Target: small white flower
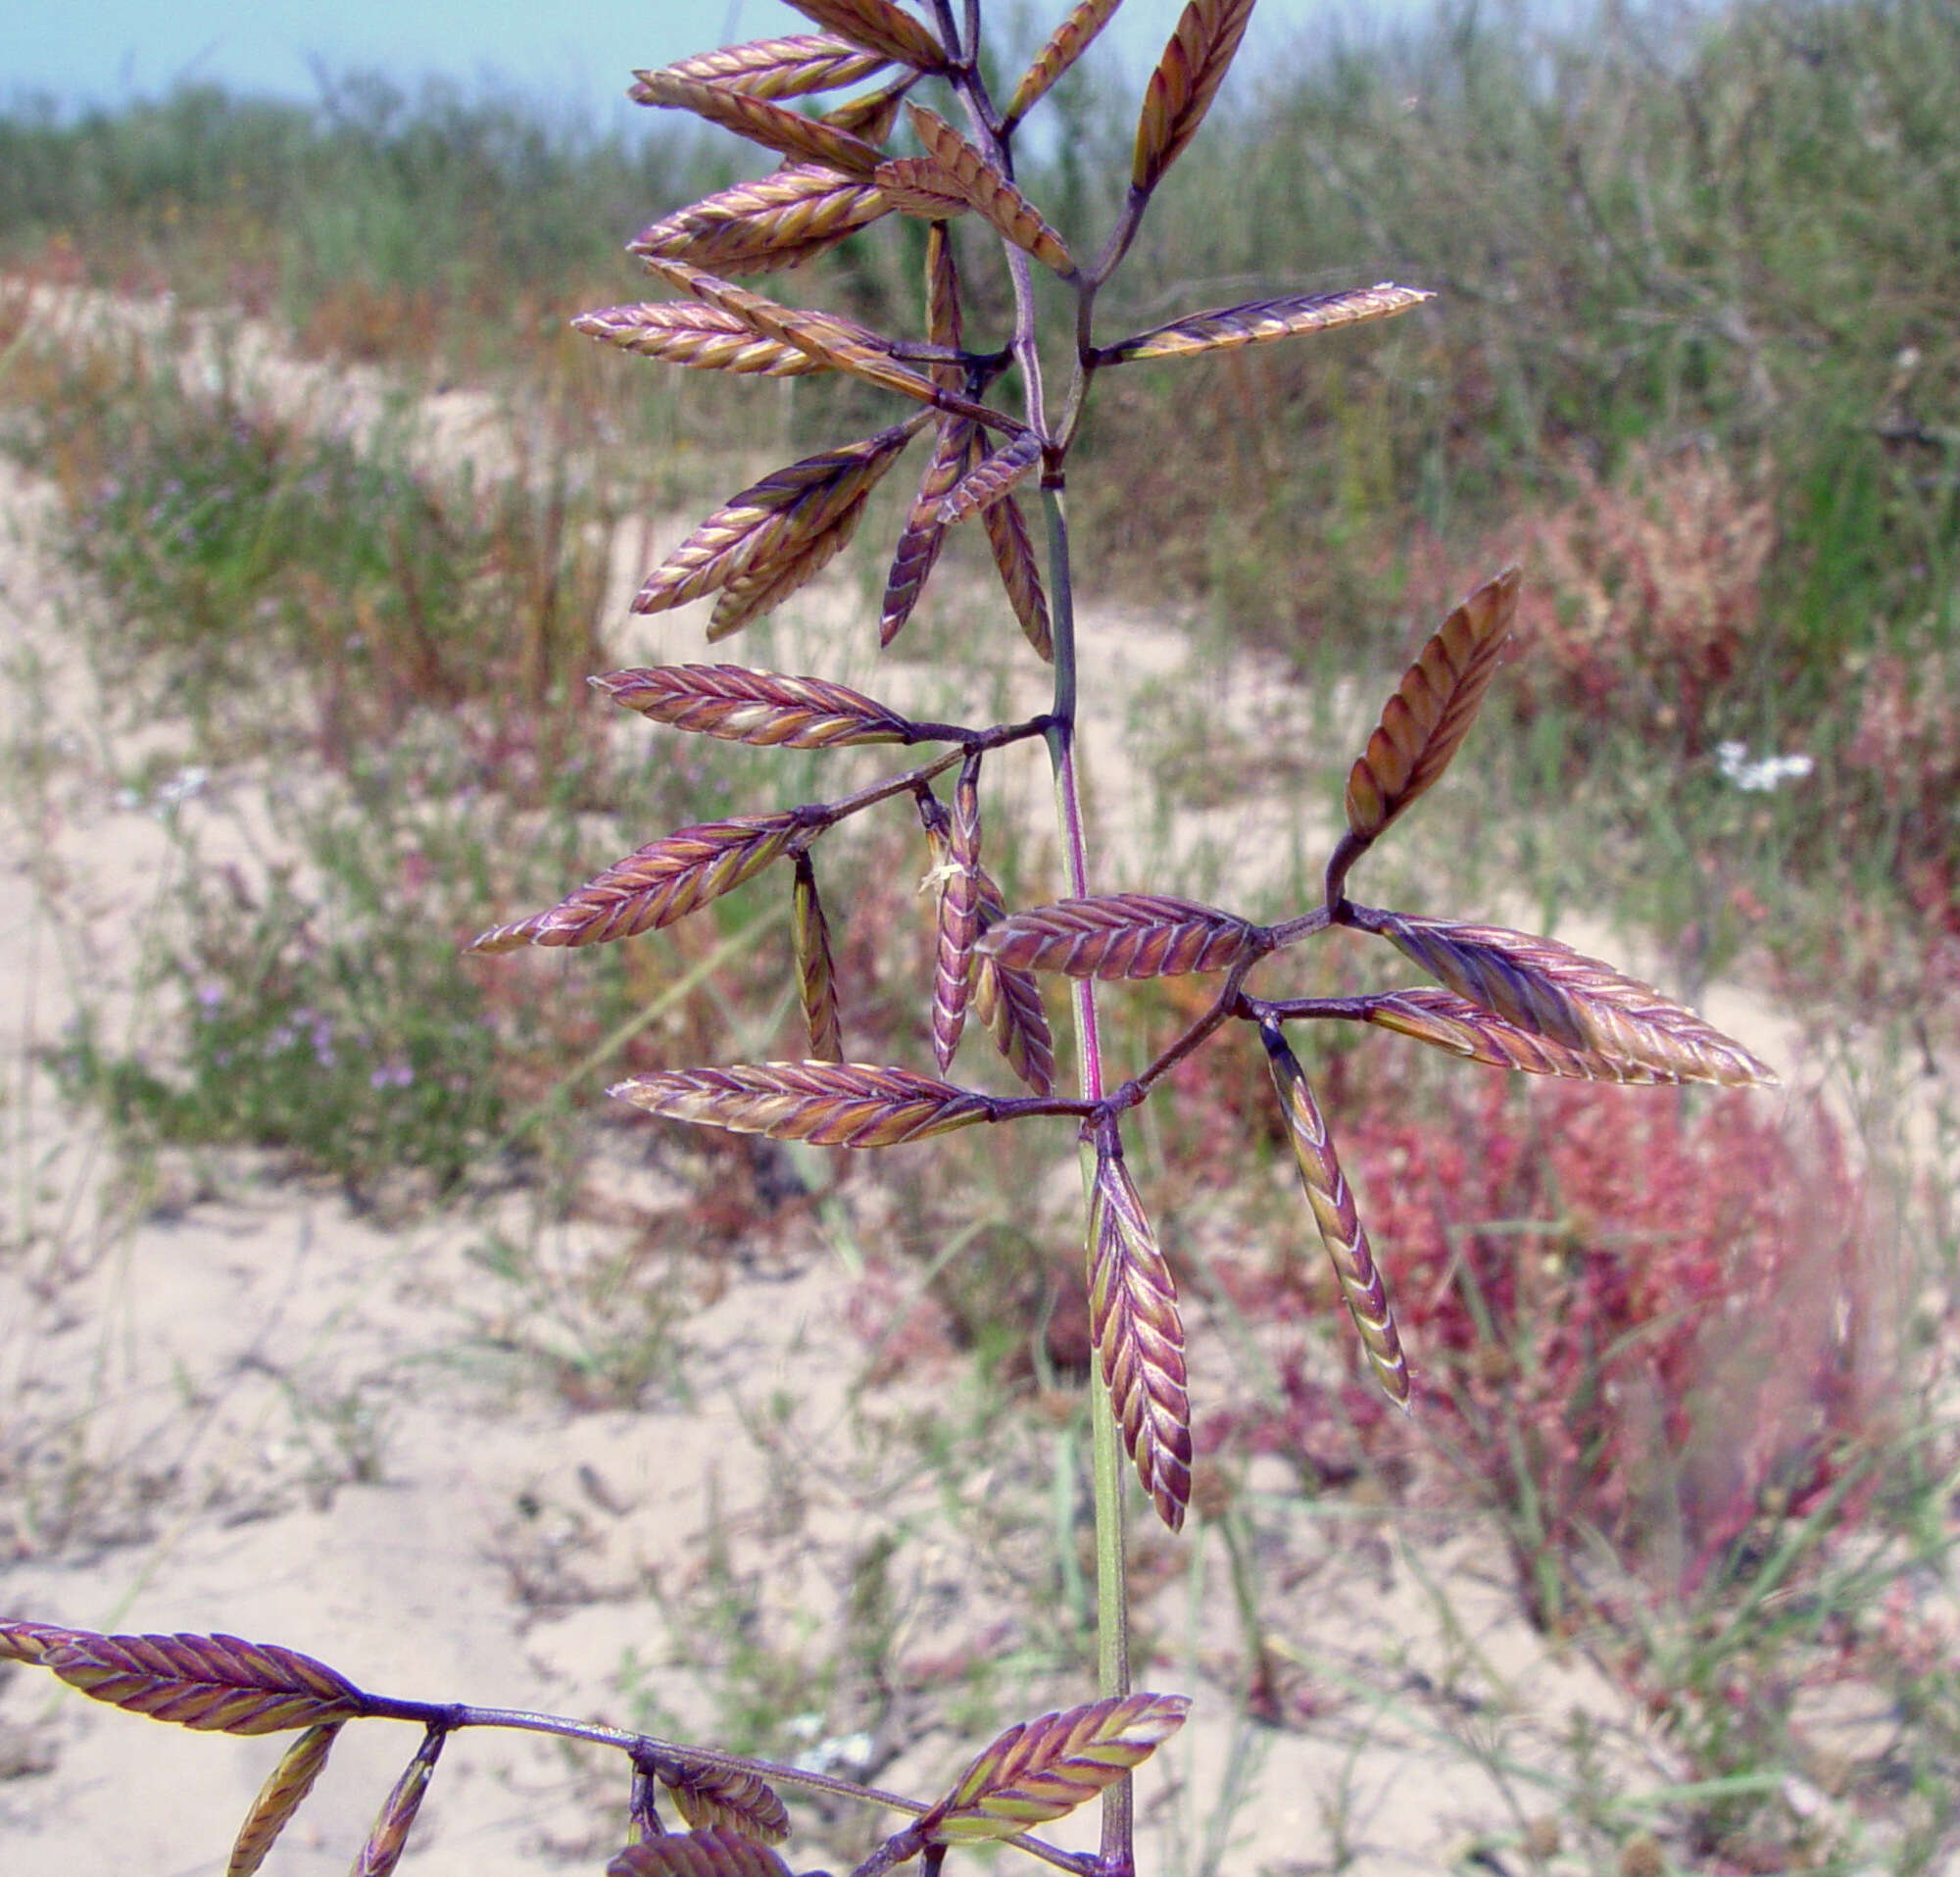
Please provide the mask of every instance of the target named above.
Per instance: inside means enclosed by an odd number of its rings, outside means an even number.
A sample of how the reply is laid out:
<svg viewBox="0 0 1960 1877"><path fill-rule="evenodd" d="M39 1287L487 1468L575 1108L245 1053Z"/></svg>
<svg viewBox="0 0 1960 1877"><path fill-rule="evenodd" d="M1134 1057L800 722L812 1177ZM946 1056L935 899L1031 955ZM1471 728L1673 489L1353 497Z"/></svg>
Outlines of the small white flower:
<svg viewBox="0 0 1960 1877"><path fill-rule="evenodd" d="M1799 752L1750 761L1746 744L1737 740L1726 740L1717 745L1716 755L1719 769L1724 777L1742 792L1772 792L1785 781L1799 779L1811 774L1815 761L1807 754Z"/></svg>

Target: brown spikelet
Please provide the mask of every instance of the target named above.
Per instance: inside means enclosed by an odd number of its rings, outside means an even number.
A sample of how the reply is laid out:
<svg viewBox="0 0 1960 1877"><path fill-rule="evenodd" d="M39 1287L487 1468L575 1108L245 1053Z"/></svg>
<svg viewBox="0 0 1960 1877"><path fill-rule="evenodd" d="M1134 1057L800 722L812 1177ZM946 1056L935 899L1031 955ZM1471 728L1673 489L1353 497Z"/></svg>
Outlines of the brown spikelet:
<svg viewBox="0 0 1960 1877"><path fill-rule="evenodd" d="M649 613L672 609L722 588L764 565L784 562L831 528L888 470L914 431L903 423L862 441L812 456L773 472L741 492L710 516L649 575L632 603L634 612Z"/></svg>
<svg viewBox="0 0 1960 1877"><path fill-rule="evenodd" d="M236 1838L224 1877L254 1877L282 1831L311 1791L325 1764L342 1723L335 1722L310 1727L292 1743L259 1792Z"/></svg>
<svg viewBox="0 0 1960 1877"><path fill-rule="evenodd" d="M746 322L757 334L796 348L827 367L931 405L947 395L929 378L895 361L891 342L855 321L831 313L786 307L673 258L654 253L643 256L644 266L680 290Z"/></svg>
<svg viewBox="0 0 1960 1877"><path fill-rule="evenodd" d="M1104 365L1235 348L1394 316L1433 299L1433 293L1383 282L1370 287L1317 295L1291 295L1192 314L1098 351L1097 362Z"/></svg>
<svg viewBox="0 0 1960 1877"><path fill-rule="evenodd" d="M956 525L976 511L998 502L1040 464L1043 450L1039 436L1026 430L996 449L965 472L940 503L937 517L944 525Z"/></svg>
<svg viewBox="0 0 1960 1877"><path fill-rule="evenodd" d="M746 322L710 307L681 302L663 302L607 308L576 317L571 322L575 329L635 354L685 367L782 377L819 372L831 369L804 351L758 335Z"/></svg>
<svg viewBox="0 0 1960 1877"><path fill-rule="evenodd" d="M791 1820L780 1797L761 1777L750 1771L728 1769L690 1759L669 1764L662 1760L656 1770L672 1792L681 1814L697 1832L718 1831L732 1833L759 1844L779 1844L789 1836Z"/></svg>
<svg viewBox="0 0 1960 1877"><path fill-rule="evenodd" d="M1132 180L1138 190L1152 190L1199 127L1239 47L1252 11L1253 0L1189 0L1148 87L1136 137Z"/></svg>
<svg viewBox="0 0 1960 1877"><path fill-rule="evenodd" d="M1180 1530L1189 1497L1192 1449L1183 1332L1172 1276L1119 1154L1103 1153L1099 1159L1089 1215L1089 1288L1093 1338L1111 1408L1144 1487L1165 1525Z"/></svg>
<svg viewBox="0 0 1960 1877"><path fill-rule="evenodd" d="M1225 913L1186 900L1165 896L1123 894L1063 901L1011 914L986 933L980 948L1004 963L1026 969L1057 971L1072 977L1138 978L1225 969L1260 953L1260 929Z"/></svg>
<svg viewBox="0 0 1960 1877"><path fill-rule="evenodd" d="M992 1032L998 1048L1016 1075L1039 1095L1051 1094L1054 1077L1054 1044L1037 977L1032 972L1003 964L976 947L973 959L972 1007L975 1014ZM1004 899L998 884L983 866L976 874L980 905L979 930L983 933L1005 916Z"/></svg>
<svg viewBox="0 0 1960 1877"><path fill-rule="evenodd" d="M368 1709L366 1697L336 1672L312 1658L273 1645L255 1645L227 1635L98 1635L82 1632L48 1648L40 1659L60 1678L95 1700L197 1730L248 1735L284 1731L358 1717Z"/></svg>
<svg viewBox="0 0 1960 1877"><path fill-rule="evenodd" d="M1776 1075L1740 1045L1656 990L1556 941L1501 928L1370 911L1355 922L1387 938L1449 990L1519 1029L1537 1034L1571 1051L1595 1055L1626 1069L1653 1072L1655 1079L1740 1087L1775 1085Z"/></svg>
<svg viewBox="0 0 1960 1877"><path fill-rule="evenodd" d="M860 1064L806 1062L653 1072L615 1085L609 1093L660 1116L777 1139L807 1140L820 1146L886 1147L990 1119L993 1107L987 1098L903 1069Z"/></svg>
<svg viewBox="0 0 1960 1877"><path fill-rule="evenodd" d="M1579 1050L1515 1025L1448 990L1425 985L1381 995L1371 1000L1363 1017L1366 1021L1478 1062L1527 1073L1626 1084L1676 1083L1690 1079L1678 1070L1612 1059L1594 1050Z"/></svg>
<svg viewBox="0 0 1960 1877"><path fill-rule="evenodd" d="M791 1877L785 1862L774 1851L735 1831L723 1828L648 1838L619 1852L607 1866L607 1877Z"/></svg>
<svg viewBox="0 0 1960 1877"><path fill-rule="evenodd" d="M1054 29L1017 85L1004 112L1004 124L1009 127L1018 123L1072 66L1115 13L1121 0L1081 0Z"/></svg>
<svg viewBox="0 0 1960 1877"><path fill-rule="evenodd" d="M1522 573L1513 566L1477 589L1450 614L1404 675L1349 774L1345 798L1348 828L1329 868L1330 903L1336 900L1351 863L1441 776L1467 734L1492 680L1515 615Z"/></svg>
<svg viewBox="0 0 1960 1877"><path fill-rule="evenodd" d="M389 1877L399 1864L446 1739L445 1733L431 1729L417 1752L386 1799L366 1842L354 1862L349 1877Z"/></svg>
<svg viewBox="0 0 1960 1877"><path fill-rule="evenodd" d="M829 932L808 855L796 856L793 895L792 937L802 1002L810 1043L810 1059L838 1063L843 1061L840 1014Z"/></svg>
<svg viewBox="0 0 1960 1877"><path fill-rule="evenodd" d="M880 162L872 181L893 212L933 222L952 221L965 214L970 206L966 196L934 159L905 156Z"/></svg>
<svg viewBox="0 0 1960 1877"><path fill-rule="evenodd" d="M889 0L788 0L796 10L827 30L889 60L928 74L946 70L946 54L933 34L917 21Z"/></svg>
<svg viewBox="0 0 1960 1877"><path fill-rule="evenodd" d="M716 84L760 98L779 99L853 84L891 62L885 57L861 50L832 34L806 34L750 42L688 58L665 69L666 75Z"/></svg>
<svg viewBox="0 0 1960 1877"><path fill-rule="evenodd" d="M977 460L981 442L977 427L967 420L955 418L943 421L908 517L896 546L881 606L879 629L881 645L889 645L909 620L943 547L949 525L939 517L942 501Z"/></svg>
<svg viewBox="0 0 1960 1877"><path fill-rule="evenodd" d="M1399 1407L1409 1406L1410 1380L1392 1307L1312 1091L1278 1023L1261 1022L1260 1033L1307 1198L1366 1356L1384 1391Z"/></svg>
<svg viewBox="0 0 1960 1877"><path fill-rule="evenodd" d="M1065 243L1004 174L950 123L926 107L910 104L906 111L922 147L969 207L989 222L996 231L1060 275L1072 276L1076 269Z"/></svg>
<svg viewBox="0 0 1960 1877"><path fill-rule="evenodd" d="M888 707L842 684L816 678L761 671L730 665L684 665L624 669L596 676L589 681L619 705L676 728L759 746L807 749L913 741L913 724Z"/></svg>
<svg viewBox="0 0 1960 1877"><path fill-rule="evenodd" d="M891 135L906 89L913 80L908 74L890 85L840 105L824 113L824 121L874 145L883 145Z"/></svg>
<svg viewBox="0 0 1960 1877"><path fill-rule="evenodd" d="M950 231L944 223L936 222L928 228L925 268L928 341L954 351L963 347L963 316L956 259ZM963 373L957 365L943 364L932 367L932 375L945 389L956 391L961 390Z"/></svg>
<svg viewBox="0 0 1960 1877"><path fill-rule="evenodd" d="M1066 1815L1141 1763L1184 1723L1190 1704L1187 1698L1138 1692L1041 1716L1008 1728L975 1758L949 1796L917 1821L916 1829L929 1843L950 1844L1003 1838Z"/></svg>
<svg viewBox="0 0 1960 1877"><path fill-rule="evenodd" d="M1026 638L1040 658L1053 664L1054 648L1048 605L1033 545L1016 499L1009 495L982 510L982 517L994 558L1008 598Z"/></svg>
<svg viewBox="0 0 1960 1877"><path fill-rule="evenodd" d="M81 1639L102 1640L89 1633L58 1626L19 1620L0 1621L0 1660L13 1660L42 1665L51 1651Z"/></svg>
<svg viewBox="0 0 1960 1877"><path fill-rule="evenodd" d="M875 185L820 165L793 165L716 193L650 225L628 247L633 254L665 256L713 272L736 273L766 272L799 265L874 222L895 206Z"/></svg>
<svg viewBox="0 0 1960 1877"><path fill-rule="evenodd" d="M727 582L713 607L707 634L710 642L722 640L770 611L810 581L850 543L867 512L869 489L860 491L844 509L786 555L758 564Z"/></svg>
<svg viewBox="0 0 1960 1877"><path fill-rule="evenodd" d="M796 162L819 165L867 181L880 159L875 146L829 123L776 104L760 95L715 83L681 76L671 71L640 73L629 94L635 102L662 108L685 110Z"/></svg>
<svg viewBox="0 0 1960 1877"><path fill-rule="evenodd" d="M609 942L665 926L738 885L780 856L802 824L794 813L787 813L692 825L647 845L607 869L549 910L485 931L465 949L475 954L497 954L527 946L579 946Z"/></svg>
<svg viewBox="0 0 1960 1877"><path fill-rule="evenodd" d="M964 1024L970 987L972 947L980 929L980 896L977 875L980 861L981 827L978 794L979 756L969 753L957 782L946 839L947 861L942 872L930 1028L936 1061L943 1073L951 1067Z"/></svg>

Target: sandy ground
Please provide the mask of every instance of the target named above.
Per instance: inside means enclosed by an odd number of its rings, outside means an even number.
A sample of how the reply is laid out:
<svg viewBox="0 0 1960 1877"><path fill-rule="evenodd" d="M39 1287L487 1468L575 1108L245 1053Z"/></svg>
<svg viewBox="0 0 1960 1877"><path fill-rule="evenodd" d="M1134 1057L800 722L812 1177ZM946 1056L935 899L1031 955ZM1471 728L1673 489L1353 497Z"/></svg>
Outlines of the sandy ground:
<svg viewBox="0 0 1960 1877"><path fill-rule="evenodd" d="M897 1381L867 1378L872 1346L857 1327L868 1290L817 1232L791 1233L733 1275L702 1260L676 1268L671 1371L637 1411L580 1411L511 1350L526 1307L469 1257L502 1222L524 1231L522 1194L395 1231L241 1158L216 1193L167 1179L133 1207L90 1122L63 1113L34 1058L73 1013L75 986L128 1013L137 933L173 852L156 801L131 801L122 781L138 758L188 746L169 721L106 746L74 622L90 603L52 560L50 490L0 463L0 630L9 737L49 759L43 781L18 784L0 831L0 1058L7 1065L7 1224L0 1236L0 1394L17 1556L0 1554L0 1612L101 1629L232 1632L300 1649L379 1690L688 1728L711 1745L729 1710L716 1688L776 1663L773 1690L814 1761L930 1797L1000 1723L1082 1694L1052 1671L1054 1549L1054 1481L1073 1465L1056 1428L1019 1409L986 1420L955 1363ZM1194 1720L1142 1783L1148 1872L1433 1872L1559 1811L1585 1736L1635 1793L1683 1774L1627 1701L1580 1655L1553 1649L1524 1621L1501 1548L1473 1524L1299 1501L1290 1467L1261 1460L1247 1483L1267 1597L1268 1645L1305 1692L1299 1726L1240 1729L1227 1686L1238 1639L1217 1538L1149 1539L1143 1684L1195 1693ZM31 1671L0 1668L0 1870L13 1877L132 1870L168 1877L215 1873L278 1743L202 1737L91 1704ZM524 1736L479 1733L453 1741L404 1870L434 1877L600 1867L621 1839L624 1766ZM343 1870L415 1739L378 1722L352 1728L270 1870ZM826 1679L877 1576L883 1696L837 1697ZM1242 801L1174 835L1290 853L1286 802ZM482 409L438 412L439 454L506 468ZM175 808L218 842L228 817L251 817L250 777L232 777ZM283 394L385 410L387 387L301 367ZM1180 668L1178 634L1133 620L1122 657L1133 681ZM618 1253L620 1228L588 1221L552 1235L544 1253L565 1269ZM855 1830L801 1808L792 1865L849 1858ZM644 1210L686 1202L662 1169L627 1156L612 1173ZM1788 1042L1769 1013L1731 997L1714 1013L1765 1056ZM1194 1386L1231 1388L1230 1357L1194 1309ZM703 657L694 620L675 617L624 658ZM1127 777L1101 774L1117 856L1165 832L1121 827ZM995 1662L994 1712L973 1724L960 1699L975 1661ZM1256 672L1229 693L1253 717L1288 706ZM1829 1717L1846 1742L1878 1723L1851 1701ZM929 1461L923 1428L956 1451L956 1464Z"/></svg>

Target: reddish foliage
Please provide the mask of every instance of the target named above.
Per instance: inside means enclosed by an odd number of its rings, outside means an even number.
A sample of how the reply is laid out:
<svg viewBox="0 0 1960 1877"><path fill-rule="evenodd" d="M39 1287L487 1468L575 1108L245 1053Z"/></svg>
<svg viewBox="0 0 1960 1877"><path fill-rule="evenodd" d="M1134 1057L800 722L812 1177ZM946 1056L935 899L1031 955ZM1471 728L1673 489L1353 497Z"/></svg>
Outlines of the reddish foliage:
<svg viewBox="0 0 1960 1877"><path fill-rule="evenodd" d="M1592 1532L1668 1594L1692 1594L1761 1512L1804 1510L1832 1486L1847 1445L1870 1435L1876 1413L1875 1271L1837 1136L1820 1114L1784 1124L1744 1099L1695 1103L1671 1090L1642 1093L1562 1084L1517 1091L1493 1081L1443 1130L1378 1109L1348 1129L1344 1149L1376 1239L1396 1273L1397 1309L1432 1404L1461 1429L1490 1489L1514 1512L1536 1506L1534 1540L1575 1554Z"/></svg>
<svg viewBox="0 0 1960 1877"><path fill-rule="evenodd" d="M1349 1101L1328 1101L1329 1120L1394 1298L1420 1398L1411 1426L1352 1377L1332 1388L1302 1359L1280 1359L1284 1410L1208 1417L1200 1443L1303 1456L1328 1482L1396 1458L1406 1439L1444 1451L1504 1514L1529 1583L1548 1551L1575 1585L1596 1539L1659 1595L1681 1598L1717 1579L1760 1517L1806 1512L1842 1477L1848 1452L1884 1430L1886 1288L1836 1132L1820 1113L1782 1114L1750 1099L1466 1074L1432 1100L1397 1077L1354 1079ZM1265 1322L1336 1308L1331 1282L1311 1256L1274 1269L1250 1258L1215 1274L1242 1313ZM1195 1105L1228 1116L1245 1092L1227 1069ZM1232 1052L1207 1052L1184 1072L1200 1077ZM1870 1487L1841 1508L1855 1517Z"/></svg>
<svg viewBox="0 0 1960 1877"><path fill-rule="evenodd" d="M1583 463L1572 466L1578 489L1573 501L1528 523L1527 579L1518 617L1520 684L1544 688L1561 703L1597 721L1620 723L1692 754L1703 746L1707 707L1731 674L1756 623L1761 573L1776 540L1772 508L1718 458L1693 450L1659 459L1637 452L1616 483L1602 483Z"/></svg>

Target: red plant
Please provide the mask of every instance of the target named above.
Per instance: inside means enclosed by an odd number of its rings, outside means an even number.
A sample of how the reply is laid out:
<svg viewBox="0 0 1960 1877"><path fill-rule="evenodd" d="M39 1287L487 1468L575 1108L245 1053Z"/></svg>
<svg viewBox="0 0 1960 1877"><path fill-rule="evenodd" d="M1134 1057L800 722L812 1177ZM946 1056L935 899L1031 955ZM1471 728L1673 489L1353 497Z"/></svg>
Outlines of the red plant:
<svg viewBox="0 0 1960 1877"><path fill-rule="evenodd" d="M1576 1558L1594 1535L1660 1593L1691 1596L1765 1511L1802 1512L1838 1480L1848 1449L1869 1439L1879 1416L1880 1295L1871 1240L1861 1228L1860 1196L1829 1120L1815 1112L1782 1120L1740 1099L1717 1099L1703 1108L1672 1091L1638 1097L1586 1085L1515 1090L1494 1083L1468 1114L1438 1129L1380 1111L1347 1129L1348 1159L1375 1221L1429 1405L1465 1436L1486 1489L1509 1511L1535 1507L1533 1539Z"/></svg>
<svg viewBox="0 0 1960 1877"><path fill-rule="evenodd" d="M1702 748L1709 698L1731 674L1757 619L1760 576L1775 539L1773 512L1720 458L1695 450L1659 457L1636 450L1618 480L1604 483L1583 463L1570 466L1578 492L1573 500L1529 523L1527 556L1536 576L1521 598L1517 631L1529 654L1519 662L1520 678L1595 721L1631 724L1693 753Z"/></svg>

